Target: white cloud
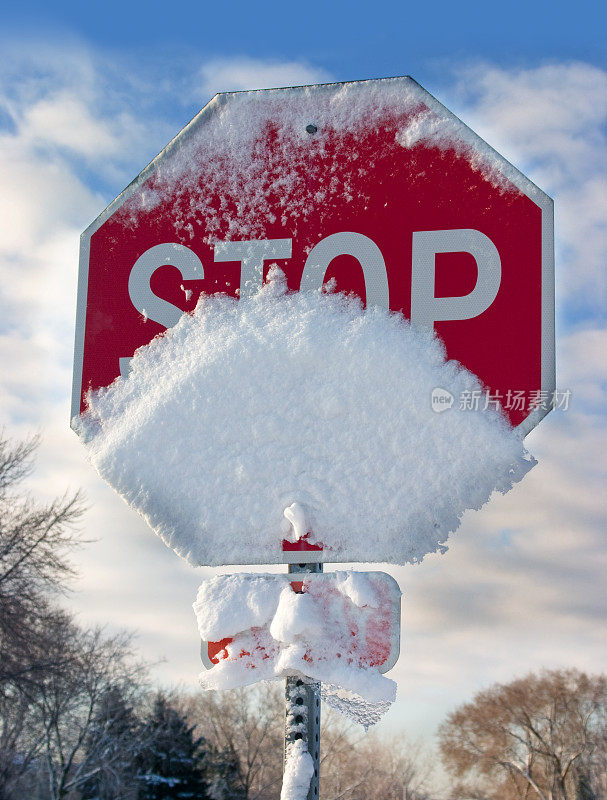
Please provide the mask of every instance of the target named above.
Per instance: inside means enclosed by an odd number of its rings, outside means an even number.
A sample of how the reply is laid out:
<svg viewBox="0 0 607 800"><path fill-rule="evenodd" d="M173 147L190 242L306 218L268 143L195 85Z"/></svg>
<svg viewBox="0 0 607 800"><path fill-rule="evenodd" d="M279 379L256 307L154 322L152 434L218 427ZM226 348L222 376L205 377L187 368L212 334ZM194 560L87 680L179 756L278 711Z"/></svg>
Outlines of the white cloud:
<svg viewBox="0 0 607 800"><path fill-rule="evenodd" d="M467 69L460 85L465 101L472 100L475 116L491 127L495 136L499 136L503 146L526 158L532 157L544 161L566 150L568 158L561 167L572 172L593 166L592 148L601 145L604 140L600 130L607 118L607 73L598 67L580 63L546 65L530 69L510 70L484 65Z"/></svg>
<svg viewBox="0 0 607 800"><path fill-rule="evenodd" d="M297 61L270 61L241 56L236 58L215 60L204 64L200 71L202 89L210 94L227 91L302 85L326 82L330 80L330 74L323 68Z"/></svg>
<svg viewBox="0 0 607 800"><path fill-rule="evenodd" d="M590 328L577 331L563 338L559 347L560 362L559 379L561 386L575 386L574 405L582 403L589 409L604 413L607 408L607 329Z"/></svg>
<svg viewBox="0 0 607 800"><path fill-rule="evenodd" d="M456 94L462 104L461 115L480 135L525 172L555 199L557 254L557 293L563 305L578 310L585 308L601 316L607 303L607 228L604 223L607 216L607 71L591 65L576 62L544 65L534 68L511 70L481 64L465 69L456 86Z"/></svg>
<svg viewBox="0 0 607 800"><path fill-rule="evenodd" d="M120 136L109 122L93 115L92 110L82 98L75 96L73 92L64 90L45 98L26 108L19 124L19 132L26 141L47 146L54 145L68 149L77 154L97 158L117 155L120 151Z"/></svg>
<svg viewBox="0 0 607 800"><path fill-rule="evenodd" d="M3 222L0 243L0 252L4 256L28 253L31 247L40 245L46 237L56 232L58 227L80 226L98 211L102 202L101 198L78 178L69 164L60 159L51 159L40 157L33 153L18 136L4 134L0 139L0 216Z"/></svg>

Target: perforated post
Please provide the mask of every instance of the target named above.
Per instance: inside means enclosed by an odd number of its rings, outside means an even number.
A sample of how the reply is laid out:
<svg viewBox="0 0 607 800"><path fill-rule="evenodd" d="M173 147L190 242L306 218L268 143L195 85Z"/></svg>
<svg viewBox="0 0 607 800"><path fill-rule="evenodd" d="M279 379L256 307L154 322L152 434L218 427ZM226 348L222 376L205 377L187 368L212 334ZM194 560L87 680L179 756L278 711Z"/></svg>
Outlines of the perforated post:
<svg viewBox="0 0 607 800"><path fill-rule="evenodd" d="M303 740L312 758L314 767L314 774L311 780L307 800L318 800L319 796L320 734L320 702L321 684L302 677L287 677L286 682L285 748L285 763L288 747L297 740ZM306 564L289 564L289 573L319 573L323 571L322 563L310 563Z"/></svg>

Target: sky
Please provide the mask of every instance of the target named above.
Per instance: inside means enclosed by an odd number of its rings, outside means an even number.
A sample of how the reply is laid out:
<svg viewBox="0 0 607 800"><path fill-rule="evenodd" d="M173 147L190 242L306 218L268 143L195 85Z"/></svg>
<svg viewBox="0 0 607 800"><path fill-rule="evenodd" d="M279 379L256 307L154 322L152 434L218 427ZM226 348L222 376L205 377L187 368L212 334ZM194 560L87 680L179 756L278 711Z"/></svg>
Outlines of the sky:
<svg viewBox="0 0 607 800"><path fill-rule="evenodd" d="M556 200L557 385L573 392L569 410L552 412L525 441L539 463L507 496L496 496L479 512L467 513L446 554L427 557L421 566L386 568L397 578L404 593L401 658L391 674L399 683L399 699L379 728L429 738L447 712L481 688L542 667L572 666L591 671L603 670L607 654L605 573L607 568L605 469L607 462L607 270L607 45L604 35L607 9L593 2L575 4L514 2L505 10L486 3L437 3L411 8L401 3L217 4L184 3L172 9L158 3L105 3L102 9L85 4L24 2L3 7L0 41L0 418L8 436L43 435L39 464L29 486L42 499L82 486L90 503L82 533L89 541L75 556L80 575L69 602L83 623L137 630L139 649L159 680L195 687L200 664L192 604L200 578L211 571L188 567L96 476L68 422L69 416L79 234L217 91L410 74Z"/></svg>

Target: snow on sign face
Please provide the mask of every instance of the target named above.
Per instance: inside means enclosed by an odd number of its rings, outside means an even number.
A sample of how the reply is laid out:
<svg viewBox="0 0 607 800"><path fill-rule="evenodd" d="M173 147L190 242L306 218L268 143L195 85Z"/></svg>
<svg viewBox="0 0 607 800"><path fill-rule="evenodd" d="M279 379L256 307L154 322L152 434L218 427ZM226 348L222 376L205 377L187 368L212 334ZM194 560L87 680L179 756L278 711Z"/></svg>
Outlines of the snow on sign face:
<svg viewBox="0 0 607 800"><path fill-rule="evenodd" d="M211 678L202 675L212 688L230 688L256 681L255 672L264 671L264 678L297 673L342 685L347 681L329 679L318 671L328 666L335 671L335 664L355 675L357 670L387 672L398 659L400 623L400 591L394 579L382 572L332 572L323 574L307 574L303 580L294 580L292 575L237 574L216 576L201 583L194 607L202 640L207 647L202 661L209 670L219 665Z"/></svg>
<svg viewBox="0 0 607 800"><path fill-rule="evenodd" d="M84 410L86 391L109 385L128 365L135 350L178 321L183 311L192 311L201 293L246 297L255 292L272 262L284 271L290 289L313 289L334 278L338 290L353 292L367 302L402 312L414 325L433 327L445 344L447 355L474 373L516 427L526 434L541 418L554 385L552 201L410 78L218 94L82 235L72 417Z"/></svg>
<svg viewBox="0 0 607 800"><path fill-rule="evenodd" d="M286 291L285 277L275 267L261 291L242 302L219 294L201 299L195 311L134 355L129 375L89 396L89 409L75 423L101 476L141 513L163 540L192 564L272 563L303 559L303 553L283 553L284 546L309 532L308 543L323 550L308 554L315 560L413 562L440 548L467 508L479 508L496 489L506 491L532 467L519 435L494 408L467 410L457 405L439 414L430 403L436 386L456 397L480 392L479 380L454 361L446 361L441 343L426 330L413 328L403 317L336 294Z"/></svg>

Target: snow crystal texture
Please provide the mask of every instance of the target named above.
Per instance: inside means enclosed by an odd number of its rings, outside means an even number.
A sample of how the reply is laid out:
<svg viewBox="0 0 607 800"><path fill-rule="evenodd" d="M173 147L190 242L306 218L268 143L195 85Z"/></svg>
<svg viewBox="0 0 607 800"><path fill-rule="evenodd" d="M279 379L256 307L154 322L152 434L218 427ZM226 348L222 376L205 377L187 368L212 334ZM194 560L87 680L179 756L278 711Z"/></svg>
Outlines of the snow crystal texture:
<svg viewBox="0 0 607 800"><path fill-rule="evenodd" d="M254 296L242 302L220 295L201 298L195 311L135 354L129 375L88 396L88 410L75 423L101 476L139 512L162 539L193 565L284 562L282 542L291 529L283 511L294 504L304 510L312 541L322 544L326 561L419 562L427 554L443 548L449 533L457 528L465 510L481 508L495 489L505 493L534 463L524 449L521 439L496 410L460 410L457 402L447 411L435 414L431 405L431 391L439 386L457 398L464 392L482 389L477 378L455 362L446 360L442 344L429 332L411 327L402 317L337 294L314 292L288 293L279 271L273 268L270 281Z"/></svg>
<svg viewBox="0 0 607 800"><path fill-rule="evenodd" d="M373 174L374 154L362 154L354 144L353 135L387 125L392 130L393 146L409 150L420 143L461 154L493 184L502 187L519 176L515 170L409 77L369 81L220 94L195 118L170 151L171 157L156 164L153 181L124 208L135 225L139 215L163 206L163 213L171 213L176 233L194 238L201 218L205 218L205 240L215 241L218 236L228 239L263 237L265 225L279 216L283 225L296 224L311 214L323 218L323 207L333 205L338 185L339 203L351 203L357 194L350 185L349 174ZM312 152L323 156L332 147L336 148L322 186L310 203L301 154ZM313 137L306 132L306 125L313 119L319 128ZM268 163L264 155L264 141L271 141L271 158ZM218 214L215 198L220 198L219 209L232 209L232 215ZM198 213L192 222L192 202ZM198 134L199 125L204 125L204 133ZM273 174L279 164L279 175Z"/></svg>

